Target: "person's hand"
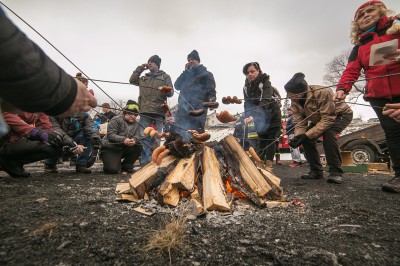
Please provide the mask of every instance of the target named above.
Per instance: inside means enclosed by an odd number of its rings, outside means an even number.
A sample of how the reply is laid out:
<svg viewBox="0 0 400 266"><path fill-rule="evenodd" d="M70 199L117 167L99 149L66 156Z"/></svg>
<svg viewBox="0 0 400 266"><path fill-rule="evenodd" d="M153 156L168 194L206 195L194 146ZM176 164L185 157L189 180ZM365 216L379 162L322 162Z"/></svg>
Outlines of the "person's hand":
<svg viewBox="0 0 400 266"><path fill-rule="evenodd" d="M86 148L87 147L85 147L82 145L76 145L76 146L75 148L71 150L74 154L78 154L79 155L83 153Z"/></svg>
<svg viewBox="0 0 400 266"><path fill-rule="evenodd" d="M400 49L399 49L393 53L388 54L383 57L383 58L396 62L400 62Z"/></svg>
<svg viewBox="0 0 400 266"><path fill-rule="evenodd" d="M147 69L148 69L148 65L149 64L145 63L141 65L142 68Z"/></svg>
<svg viewBox="0 0 400 266"><path fill-rule="evenodd" d="M91 93L87 90L86 85L79 81L79 80L75 79L75 80L77 84L77 94L75 100L72 105L71 105L67 111L57 116L62 117L70 117L77 113L89 111L92 107L93 108L97 107L97 101Z"/></svg>
<svg viewBox="0 0 400 266"><path fill-rule="evenodd" d="M191 68L191 67L190 63L186 63L185 66L185 70L190 70Z"/></svg>
<svg viewBox="0 0 400 266"><path fill-rule="evenodd" d="M289 141L289 145L293 148L297 148L298 147L302 144L308 140L308 138L306 134L302 134L298 135L294 137Z"/></svg>
<svg viewBox="0 0 400 266"><path fill-rule="evenodd" d="M333 98L333 100L344 100L346 97L347 96L343 90L339 90L335 92Z"/></svg>
<svg viewBox="0 0 400 266"><path fill-rule="evenodd" d="M395 120L395 121L400 122L400 103L396 103L394 104L386 104L382 112L383 115L387 115Z"/></svg>
<svg viewBox="0 0 400 266"><path fill-rule="evenodd" d="M129 146L134 146L136 142L134 141L136 140L132 139L126 138L124 141L124 145Z"/></svg>

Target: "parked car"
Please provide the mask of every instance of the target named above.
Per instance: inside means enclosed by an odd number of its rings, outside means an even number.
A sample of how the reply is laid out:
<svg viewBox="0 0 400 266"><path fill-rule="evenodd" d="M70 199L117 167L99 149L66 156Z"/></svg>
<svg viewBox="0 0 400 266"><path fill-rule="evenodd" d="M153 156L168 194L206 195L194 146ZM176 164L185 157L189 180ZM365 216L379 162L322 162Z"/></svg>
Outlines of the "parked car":
<svg viewBox="0 0 400 266"><path fill-rule="evenodd" d="M353 163L358 164L372 162L389 162L389 156L384 132L380 124L376 124L371 126L348 134L338 137L339 146L341 151L351 151L352 153ZM317 148L320 154L325 154L321 143L317 144Z"/></svg>

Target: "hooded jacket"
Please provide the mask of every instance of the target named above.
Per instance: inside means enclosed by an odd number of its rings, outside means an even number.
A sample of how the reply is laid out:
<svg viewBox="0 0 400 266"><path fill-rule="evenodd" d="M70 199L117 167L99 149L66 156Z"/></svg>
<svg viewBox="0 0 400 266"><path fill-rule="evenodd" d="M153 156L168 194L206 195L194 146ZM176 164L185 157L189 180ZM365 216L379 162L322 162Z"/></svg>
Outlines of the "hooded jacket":
<svg viewBox="0 0 400 266"><path fill-rule="evenodd" d="M180 91L180 96L178 102L179 107L179 111L183 111L186 115L191 109L187 102L195 109L207 109L202 106L203 102L216 102L216 85L213 74L207 70L207 68L202 65L196 67L189 70L185 70L178 78L175 82L175 86L176 90Z"/></svg>
<svg viewBox="0 0 400 266"><path fill-rule="evenodd" d="M54 131L62 134L66 139L73 138L77 135L83 130L88 138L91 138L95 136L99 136L97 129L94 125L93 119L86 113L80 113L71 117L66 118L50 117L50 121L52 124ZM69 137L64 136L66 135Z"/></svg>
<svg viewBox="0 0 400 266"><path fill-rule="evenodd" d="M298 101L292 101L291 108L293 112L294 122L296 125L294 133L295 135L306 134L309 139L316 139L332 126L335 122L337 116L349 115L353 113L349 105L343 102L336 103L332 100L333 96L332 90L328 88L323 88L322 86L310 85L307 89L306 98L304 106L303 108ZM308 126L309 120L313 126L309 129Z"/></svg>
<svg viewBox="0 0 400 266"><path fill-rule="evenodd" d="M138 102L141 113L156 114L161 115L165 117L165 112L161 108L162 104L167 101L167 97L172 97L174 93L174 90L172 90L168 93L161 92L158 88L164 86L173 86L170 76L160 69L157 73L147 73L140 78L141 73L145 70L142 66L138 66L131 76L129 82L134 85L139 86L139 95Z"/></svg>
<svg viewBox="0 0 400 266"><path fill-rule="evenodd" d="M349 93L354 82L359 78L361 70L364 69L366 78L373 78L367 81L365 98L380 98L391 99L394 97L400 97L400 75L389 76L377 78L375 77L383 76L391 74L400 73L400 62L395 62L384 65L373 66L369 66L369 62L371 47L372 45L396 39L399 40L399 46L400 44L400 34L390 35L385 33L392 24L393 20L385 16L379 20L375 31L368 33L359 35L360 43L354 47L349 57L348 63L344 71L337 87L337 90L344 90L346 94Z"/></svg>

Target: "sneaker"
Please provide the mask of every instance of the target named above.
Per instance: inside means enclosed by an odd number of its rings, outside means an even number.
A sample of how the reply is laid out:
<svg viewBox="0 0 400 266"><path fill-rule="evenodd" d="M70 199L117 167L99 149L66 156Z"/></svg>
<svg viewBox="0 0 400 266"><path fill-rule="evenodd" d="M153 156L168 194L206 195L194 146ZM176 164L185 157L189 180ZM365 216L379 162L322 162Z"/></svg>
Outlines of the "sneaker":
<svg viewBox="0 0 400 266"><path fill-rule="evenodd" d="M293 167L298 167L302 165L302 163L301 162L297 162L295 161L288 166Z"/></svg>
<svg viewBox="0 0 400 266"><path fill-rule="evenodd" d="M396 193L400 193L400 176L396 176L390 180L386 183L382 185L382 190L386 192Z"/></svg>
<svg viewBox="0 0 400 266"><path fill-rule="evenodd" d="M58 165L51 165L45 164L44 167L44 172L47 173L58 173L57 166Z"/></svg>
<svg viewBox="0 0 400 266"><path fill-rule="evenodd" d="M302 175L301 178L304 179L323 179L324 175L323 177L323 173L319 173L311 172L310 173Z"/></svg>
<svg viewBox="0 0 400 266"><path fill-rule="evenodd" d="M337 174L333 174L331 173L328 178L327 181L328 183L341 184L343 183L342 176Z"/></svg>
<svg viewBox="0 0 400 266"><path fill-rule="evenodd" d="M77 165L76 168L76 172L79 173L90 174L91 172L91 170L90 169L85 167L86 166L81 165Z"/></svg>

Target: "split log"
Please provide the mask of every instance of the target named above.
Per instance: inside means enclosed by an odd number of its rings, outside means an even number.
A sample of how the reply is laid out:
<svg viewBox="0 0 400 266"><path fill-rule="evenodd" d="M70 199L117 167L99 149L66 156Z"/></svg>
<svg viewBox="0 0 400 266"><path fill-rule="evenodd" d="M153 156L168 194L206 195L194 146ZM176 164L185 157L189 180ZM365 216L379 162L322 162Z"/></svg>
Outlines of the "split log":
<svg viewBox="0 0 400 266"><path fill-rule="evenodd" d="M231 209L227 201L220 171L220 166L218 161L213 150L209 147L204 147L203 154L203 201L205 209L209 211L215 210L226 211Z"/></svg>
<svg viewBox="0 0 400 266"><path fill-rule="evenodd" d="M136 197L140 199L144 198L145 193L154 187L159 186L164 179L167 173L171 171L174 167L176 163L176 157L171 155L163 159L161 165L158 166L155 162L151 162L135 173L131 177L129 180L129 183L131 187L131 190Z"/></svg>
<svg viewBox="0 0 400 266"><path fill-rule="evenodd" d="M195 153L189 158L184 158L180 159L180 160L176 166L166 178L166 182L176 185L177 187L181 189L190 191L193 190L195 178L197 163L197 153Z"/></svg>
<svg viewBox="0 0 400 266"><path fill-rule="evenodd" d="M282 195L283 194L283 190L280 186L280 179L274 175L270 172L266 170L262 169L259 168L260 173L261 173L267 182L271 187L271 191L268 193L269 197L273 200L279 199Z"/></svg>
<svg viewBox="0 0 400 266"><path fill-rule="evenodd" d="M280 195L275 195L275 191L272 191L272 187L268 183L260 172L237 141L232 135L229 135L220 141L224 149L224 154L228 161L229 162L229 166L233 168L236 173L241 176L241 177L250 189L252 191L258 196L261 197L269 196L271 198L275 198ZM271 191L271 195L269 194Z"/></svg>
<svg viewBox="0 0 400 266"><path fill-rule="evenodd" d="M131 192L130 188L130 184L127 182L123 182L125 183L117 183L116 189L115 192L117 194L129 194Z"/></svg>
<svg viewBox="0 0 400 266"><path fill-rule="evenodd" d="M196 205L197 215L195 216L199 216L202 215L205 211L203 205L201 202L201 196L200 196L198 188L195 185L193 192L190 194L191 200Z"/></svg>

